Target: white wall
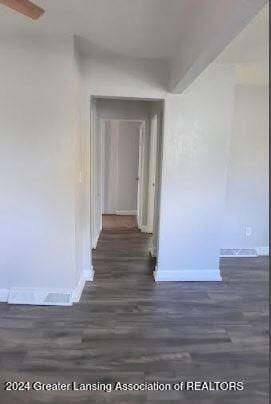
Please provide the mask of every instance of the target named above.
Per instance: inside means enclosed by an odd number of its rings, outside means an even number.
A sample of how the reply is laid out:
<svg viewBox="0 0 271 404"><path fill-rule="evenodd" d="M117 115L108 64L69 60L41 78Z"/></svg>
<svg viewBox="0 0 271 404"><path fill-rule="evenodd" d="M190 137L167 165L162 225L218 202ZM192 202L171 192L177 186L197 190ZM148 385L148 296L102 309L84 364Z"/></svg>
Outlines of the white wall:
<svg viewBox="0 0 271 404"><path fill-rule="evenodd" d="M168 94L166 90L167 74L165 67L157 62L113 57L82 58L74 53L73 37L10 37L0 40L0 191L0 289L8 290L12 287L39 288L74 288L83 271L90 270L91 263L90 178L90 136L91 130L90 111L97 118L93 96L126 97L156 100L165 99L165 109L161 198L161 205L158 265L157 279L215 279L219 277L218 269L227 163L231 125L231 112L234 82L230 68L212 65L181 95ZM261 95L260 89L236 88L237 104L231 152L229 158L231 167L228 173L224 246L239 243L244 248L243 225L251 225L254 233L248 243L266 245L266 171L267 165L266 142L266 113L261 118L262 110L267 105ZM236 184L236 177L240 183L248 173L254 185L254 200L250 188L247 184L241 197ZM237 228L232 219L245 203L246 207ZM247 140L247 154L238 154L245 135ZM255 166L247 164L255 160ZM233 209L233 199L237 203ZM254 135L257 130L257 143Z"/></svg>
<svg viewBox="0 0 271 404"><path fill-rule="evenodd" d="M85 161L83 177L84 197L87 206L87 202L89 198L91 178L90 171L90 155L87 154L90 147L90 136L91 130L90 111L95 100L94 96L106 97L146 99L162 99L166 94L166 87L168 76L167 70L163 64L146 60L139 60L131 58L113 57L92 57L81 54L80 63L80 70L82 78L82 113L81 117L82 125L82 138L84 139ZM86 207L85 214L85 223L89 223L89 231L85 239L87 244L92 245L90 224L91 220L90 209Z"/></svg>
<svg viewBox="0 0 271 404"><path fill-rule="evenodd" d="M219 270L219 255L220 245L219 241L224 204L229 143L230 141L233 95L234 77L232 68L211 64L182 95L169 95L166 99L165 104L162 181L158 264L156 274L156 280L216 280L220 279Z"/></svg>
<svg viewBox="0 0 271 404"><path fill-rule="evenodd" d="M152 248L151 252L153 256L157 256L159 247L159 233L158 235L159 230L160 210L161 186L162 169L163 149L162 150L163 142L163 135L164 113L164 102L160 101L151 102L150 121L156 114L158 118L158 125L157 129L158 133L157 144L157 150L156 173L156 185L155 194L154 217L153 233L152 242Z"/></svg>
<svg viewBox="0 0 271 404"><path fill-rule="evenodd" d="M90 112L95 108L95 96L119 98L135 98L137 102L146 99L163 99L166 94L166 87L168 76L168 72L164 64L161 64L156 61L138 60L132 58L112 57L92 57L81 54L80 61L80 71L82 79L82 97L81 102L82 106L81 117L81 122L83 145L84 166L82 179L83 193L83 197L85 205L84 216L84 220L88 229L84 234L85 246L84 262L91 264L91 254L88 254L87 246L92 246L96 244L98 233L94 234L91 228L91 216L89 198L91 191L91 180L90 165L91 157L89 152L90 148L90 132L92 137L95 130L91 130ZM140 112L137 117L129 115L131 119L141 119L142 109L131 107L127 113ZM127 114L123 117L115 114L116 110L111 117L118 118L129 119ZM121 104L121 108L116 107L119 112L124 110ZM143 224L146 224L146 215L144 215ZM110 116L104 114L103 118L109 118ZM98 99L98 104L102 101ZM146 112L144 112L144 117L146 116ZM144 186L147 187L147 181ZM146 208L142 211L146 212ZM148 128L146 132L148 135Z"/></svg>
<svg viewBox="0 0 271 404"><path fill-rule="evenodd" d="M102 165L103 169L103 179L102 177L103 185L103 191L102 195L103 203L103 214L116 214L117 210L117 189L118 167L117 163L118 161L118 142L119 122L116 120L113 121L105 121L104 124L103 147L102 153L103 163Z"/></svg>
<svg viewBox="0 0 271 404"><path fill-rule="evenodd" d="M149 102L140 100L123 99L105 98L97 98L98 117L101 119L137 120L148 121L149 117L150 106Z"/></svg>
<svg viewBox="0 0 271 404"><path fill-rule="evenodd" d="M85 270L89 267L89 263L86 263L86 248L85 239L86 233L85 216L84 212L85 212L84 188L82 184L82 174L84 170L84 150L83 152L84 145L82 136L81 121L81 111L82 107L81 103L82 95L82 82L81 77L79 55L73 43L74 73L74 93L73 97L75 105L74 137L74 155L75 163L74 180L75 202L75 263L76 283L79 282L81 277Z"/></svg>
<svg viewBox="0 0 271 404"><path fill-rule="evenodd" d="M234 79L232 69L222 66L211 65L182 95L165 94L162 84L147 79L148 75L143 68L138 71L138 65L131 66L127 63L117 67L108 61L83 59L83 68L85 85L90 95L95 95L116 97L165 98L164 130L159 244L157 280L166 278L203 280L219 279L219 257L220 245L219 241L222 222L226 181L226 172L231 126Z"/></svg>
<svg viewBox="0 0 271 404"><path fill-rule="evenodd" d="M90 226L90 117L91 95L156 99L165 98L164 153L162 172L160 236L158 263L158 276L174 270L179 278L192 277L199 279L218 276L219 238L226 178L226 167L230 128L233 82L230 69L220 67L209 67L183 95L166 94L163 82L163 69L148 62L107 60L80 60L80 67L75 64L72 38L55 38L46 38L1 40L0 85L1 90L0 105L0 187L1 191L0 208L0 249L1 290L13 287L54 288L74 288L84 269L90 269L91 261L89 250L91 233ZM78 90L81 94L81 112L77 109ZM264 152L265 139L261 147Z"/></svg>
<svg viewBox="0 0 271 404"><path fill-rule="evenodd" d="M1 191L0 210L0 288L7 289L14 287L53 288L70 288L76 285L75 260L75 195L74 190L75 172L74 149L74 131L76 126L75 89L73 46L72 38L10 38L0 40L0 92L0 187Z"/></svg>
<svg viewBox="0 0 271 404"><path fill-rule="evenodd" d="M90 183L91 205L92 214L90 219L91 223L91 227L92 247L96 248L97 241L102 227L102 222L101 218L102 212L102 187L101 176L102 152L101 143L102 145L101 136L100 123L98 118L97 103L95 99L92 99L89 112L91 120L91 129L87 136L91 137L90 150L91 148L90 162L89 160L91 174Z"/></svg>
<svg viewBox="0 0 271 404"><path fill-rule="evenodd" d="M268 247L269 243L268 236L268 201L269 197L268 186L268 164L269 160L268 155L268 144L269 140L268 121L268 86L245 85L236 83L235 91L233 124L228 169L226 195L226 200L223 224L221 244L221 248L247 248ZM246 227L251 227L253 233L248 238L246 235Z"/></svg>
<svg viewBox="0 0 271 404"><path fill-rule="evenodd" d="M156 61L150 61L150 60L119 57L86 57L82 55L81 64L82 62L82 69L85 79L85 84L89 94L93 95L113 97L131 97L144 99L155 98L163 98L167 91L167 84L168 72L164 65Z"/></svg>

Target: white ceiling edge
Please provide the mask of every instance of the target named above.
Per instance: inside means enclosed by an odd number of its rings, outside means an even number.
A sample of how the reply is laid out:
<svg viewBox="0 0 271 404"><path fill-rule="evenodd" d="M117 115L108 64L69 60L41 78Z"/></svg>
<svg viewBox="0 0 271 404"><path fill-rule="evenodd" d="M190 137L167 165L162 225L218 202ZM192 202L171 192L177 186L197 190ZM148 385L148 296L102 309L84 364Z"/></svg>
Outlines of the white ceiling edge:
<svg viewBox="0 0 271 404"><path fill-rule="evenodd" d="M181 72L182 61L180 57L171 64L171 79L169 85L169 91L173 93L181 93L206 69L235 38L264 7L269 0L257 0L252 1L248 0L240 4L239 11L235 13L231 21L224 25L224 29L220 34L213 36L211 40L187 71ZM174 76L178 75L178 70L180 67L178 80ZM246 5L246 10L244 6L244 5Z"/></svg>
<svg viewBox="0 0 271 404"><path fill-rule="evenodd" d="M105 58L121 60L126 60L139 62L141 61L144 63L157 64L165 68L169 69L169 62L165 59L159 59L139 57L134 57L114 52L98 46L92 42L85 38L81 37L77 35L74 35L75 46L80 56L87 58Z"/></svg>

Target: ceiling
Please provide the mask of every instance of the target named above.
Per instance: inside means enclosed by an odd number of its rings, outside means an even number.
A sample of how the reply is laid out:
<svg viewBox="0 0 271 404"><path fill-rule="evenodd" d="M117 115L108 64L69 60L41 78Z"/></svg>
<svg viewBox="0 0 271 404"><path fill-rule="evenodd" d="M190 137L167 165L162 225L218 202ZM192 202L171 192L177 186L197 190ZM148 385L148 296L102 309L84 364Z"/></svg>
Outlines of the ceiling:
<svg viewBox="0 0 271 404"><path fill-rule="evenodd" d="M126 56L155 59L170 59L178 45L179 38L182 34L189 10L194 4L196 0L63 0L32 0L45 9L45 13L38 21L33 21L0 5L0 34L17 34L21 35L38 34L74 34L88 40L97 47Z"/></svg>
<svg viewBox="0 0 271 404"><path fill-rule="evenodd" d="M34 21L7 8L0 4L0 37L23 36L37 37L41 35L75 35L80 43L81 48L87 53L95 54L95 51L112 54L119 56L165 61L170 67L172 74L172 90L181 92L199 74L260 10L267 0L32 0L46 10L39 20ZM268 7L265 7L249 25L226 49L219 57L221 63L242 63L266 59L266 52L268 25ZM179 88L177 83L183 83Z"/></svg>
<svg viewBox="0 0 271 404"><path fill-rule="evenodd" d="M45 13L38 21L33 21L5 7L0 5L0 35L9 35L13 34L26 35L37 35L74 34L87 40L93 45L104 50L125 56L154 59L159 59L171 61L180 50L180 43L190 39L201 31L203 36L208 26L207 17L217 9L215 16L219 24L219 8L218 0L86 0L33 0L39 5L45 9ZM229 9L237 0L221 0L220 10L229 4ZM262 31L254 39L252 45L258 48L263 35ZM244 39L240 43L240 51L252 43ZM262 30L259 22L257 27ZM230 57L235 57L233 51Z"/></svg>

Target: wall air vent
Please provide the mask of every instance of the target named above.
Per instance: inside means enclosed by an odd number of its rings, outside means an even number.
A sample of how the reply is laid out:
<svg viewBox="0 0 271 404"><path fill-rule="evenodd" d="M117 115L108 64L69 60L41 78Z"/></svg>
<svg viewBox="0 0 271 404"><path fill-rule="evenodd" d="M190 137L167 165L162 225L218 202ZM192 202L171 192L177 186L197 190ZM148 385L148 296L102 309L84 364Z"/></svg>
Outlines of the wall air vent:
<svg viewBox="0 0 271 404"><path fill-rule="evenodd" d="M221 249L220 252L220 257L226 258L229 257L258 257L257 251L254 249Z"/></svg>
<svg viewBox="0 0 271 404"><path fill-rule="evenodd" d="M47 305L52 305L69 306L73 304L72 297L72 293L68 291L52 291L37 289L15 288L11 288L9 295L8 302L10 304L16 304Z"/></svg>

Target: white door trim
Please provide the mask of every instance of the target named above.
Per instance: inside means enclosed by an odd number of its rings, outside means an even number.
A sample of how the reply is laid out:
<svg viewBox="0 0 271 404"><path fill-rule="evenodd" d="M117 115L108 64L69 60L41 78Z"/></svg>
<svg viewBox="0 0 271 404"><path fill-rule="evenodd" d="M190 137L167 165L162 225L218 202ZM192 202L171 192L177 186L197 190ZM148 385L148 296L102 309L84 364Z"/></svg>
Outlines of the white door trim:
<svg viewBox="0 0 271 404"><path fill-rule="evenodd" d="M144 189L144 183L145 161L145 152L146 130L146 125L144 121L143 121L140 128L139 147L138 172L138 183L137 204L137 221L138 227L141 231L142 230L143 222L143 211Z"/></svg>
<svg viewBox="0 0 271 404"><path fill-rule="evenodd" d="M91 161L90 162L90 187L91 193L90 197L91 207L91 248L94 249L96 248L98 239L102 228L102 152L101 154L103 140L104 126L97 117L97 111L95 114L92 108L91 113L91 133L90 137L91 141L90 146L91 153L90 154Z"/></svg>
<svg viewBox="0 0 271 404"><path fill-rule="evenodd" d="M156 178L156 171L158 138L158 116L156 113L151 120L150 135L150 140L149 163L149 172L148 195L148 203L147 226L147 233L153 233L154 221L155 200Z"/></svg>
<svg viewBox="0 0 271 404"><path fill-rule="evenodd" d="M101 128L101 206L102 212L103 214L104 200L104 180L103 182L104 175L104 170L105 166L104 163L105 155L104 151L105 147L104 148L105 142L105 127L106 123L102 121L101 122L100 124Z"/></svg>
<svg viewBox="0 0 271 404"><path fill-rule="evenodd" d="M95 133L96 135L95 121L97 120L97 116L94 112L92 107L90 112L91 116L91 120L90 141L90 195L91 217L91 248L96 248L96 238L97 240L96 231L96 221L95 217L96 209L95 194L96 196L95 184L95 180L97 175L96 164L95 165L96 159L96 150Z"/></svg>

